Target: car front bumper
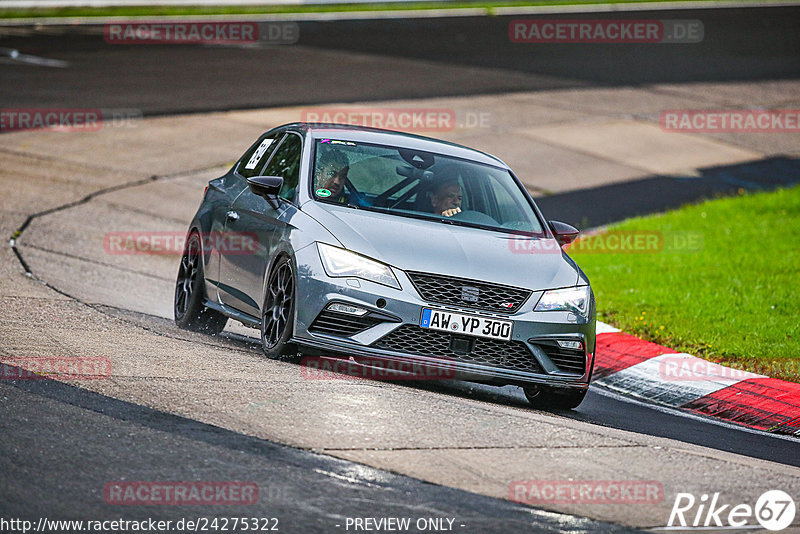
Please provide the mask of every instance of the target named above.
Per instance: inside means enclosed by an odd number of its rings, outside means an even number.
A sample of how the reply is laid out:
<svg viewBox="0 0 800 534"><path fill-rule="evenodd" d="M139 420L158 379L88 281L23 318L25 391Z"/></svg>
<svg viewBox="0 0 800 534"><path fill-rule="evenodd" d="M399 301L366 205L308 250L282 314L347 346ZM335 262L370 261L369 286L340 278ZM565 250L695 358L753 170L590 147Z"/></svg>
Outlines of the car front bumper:
<svg viewBox="0 0 800 534"><path fill-rule="evenodd" d="M392 269L402 288L396 289L361 279L329 277L323 268L315 244L296 251L295 258L298 272L294 340L304 353L327 356L365 358L387 362L387 368L400 368L408 364L427 369L429 377L445 377L503 385L541 384L555 387L584 389L588 387L594 362L595 342L595 308L592 300L588 319L561 311L539 312L532 311L543 292L535 290L515 313L506 314L483 311L426 301L420 295L406 274L397 268ZM453 352L452 334L431 332L418 326L424 307L514 321L511 341L483 342L479 339L473 346L489 347L476 356L477 351ZM368 311L364 330L351 335L328 327L323 334L314 322L329 304L335 302L358 307ZM558 340L581 342L581 354L571 353L572 361L566 370L556 348ZM391 339L397 341L401 331L413 334L408 343L386 343ZM447 348L440 345L448 340L452 342Z"/></svg>

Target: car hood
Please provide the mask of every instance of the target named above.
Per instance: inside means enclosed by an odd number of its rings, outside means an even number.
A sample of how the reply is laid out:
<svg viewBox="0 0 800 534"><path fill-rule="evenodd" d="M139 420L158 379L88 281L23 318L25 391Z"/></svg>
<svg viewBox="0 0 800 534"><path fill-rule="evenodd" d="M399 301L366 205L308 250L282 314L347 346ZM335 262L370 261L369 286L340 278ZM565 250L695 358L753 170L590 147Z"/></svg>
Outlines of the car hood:
<svg viewBox="0 0 800 534"><path fill-rule="evenodd" d="M441 274L539 290L576 285L579 277L576 269L566 257L553 239L540 239L527 237L348 208L343 206L324 205L312 201L303 205L302 209L328 229L346 249L359 253L401 269Z"/></svg>

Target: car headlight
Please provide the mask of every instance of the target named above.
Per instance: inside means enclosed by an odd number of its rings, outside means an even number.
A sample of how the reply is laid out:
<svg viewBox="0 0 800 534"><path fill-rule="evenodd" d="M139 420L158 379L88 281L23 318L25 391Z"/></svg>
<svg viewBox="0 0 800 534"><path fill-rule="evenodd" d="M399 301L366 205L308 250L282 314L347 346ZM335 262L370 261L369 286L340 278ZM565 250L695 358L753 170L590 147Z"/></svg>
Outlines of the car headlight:
<svg viewBox="0 0 800 534"><path fill-rule="evenodd" d="M400 285L390 268L386 265L347 250L322 243L316 243L325 272L331 277L353 277L371 281L394 288L400 289Z"/></svg>
<svg viewBox="0 0 800 534"><path fill-rule="evenodd" d="M589 286L579 286L575 287L545 291L535 308L534 311L570 311L583 317L588 316L591 294Z"/></svg>

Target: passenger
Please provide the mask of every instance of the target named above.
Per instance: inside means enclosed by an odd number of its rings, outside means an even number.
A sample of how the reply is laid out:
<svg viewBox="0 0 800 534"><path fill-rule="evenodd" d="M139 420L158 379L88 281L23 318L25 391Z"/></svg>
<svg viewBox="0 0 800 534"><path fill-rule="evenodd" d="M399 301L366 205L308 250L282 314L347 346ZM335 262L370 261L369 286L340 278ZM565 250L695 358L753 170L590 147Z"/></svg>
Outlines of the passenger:
<svg viewBox="0 0 800 534"><path fill-rule="evenodd" d="M431 194L431 205L434 213L449 217L461 212L462 197L463 197L460 183L456 180L452 179L447 179L436 185Z"/></svg>

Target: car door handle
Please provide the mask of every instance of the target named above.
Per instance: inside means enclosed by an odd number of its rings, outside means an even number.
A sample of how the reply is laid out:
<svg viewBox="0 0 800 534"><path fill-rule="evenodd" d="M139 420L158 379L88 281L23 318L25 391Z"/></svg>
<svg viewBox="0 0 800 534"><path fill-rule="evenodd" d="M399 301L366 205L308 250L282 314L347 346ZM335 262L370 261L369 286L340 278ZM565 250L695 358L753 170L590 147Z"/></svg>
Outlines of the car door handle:
<svg viewBox="0 0 800 534"><path fill-rule="evenodd" d="M239 214L235 211L231 210L227 212L226 217L228 221L237 221L239 218Z"/></svg>

